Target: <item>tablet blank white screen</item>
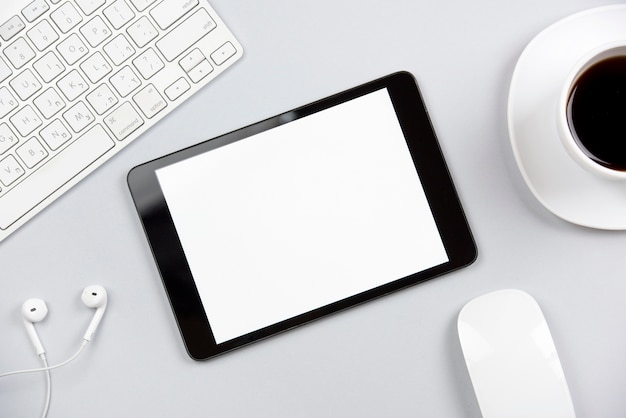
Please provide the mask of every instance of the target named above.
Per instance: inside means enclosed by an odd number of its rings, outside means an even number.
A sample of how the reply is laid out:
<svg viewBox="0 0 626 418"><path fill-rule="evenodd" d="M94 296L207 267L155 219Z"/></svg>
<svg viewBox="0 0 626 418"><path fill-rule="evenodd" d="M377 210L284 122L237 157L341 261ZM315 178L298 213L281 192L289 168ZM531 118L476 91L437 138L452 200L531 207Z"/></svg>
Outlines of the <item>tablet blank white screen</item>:
<svg viewBox="0 0 626 418"><path fill-rule="evenodd" d="M156 173L217 343L226 341L448 261L447 256L386 88L160 169Z"/></svg>

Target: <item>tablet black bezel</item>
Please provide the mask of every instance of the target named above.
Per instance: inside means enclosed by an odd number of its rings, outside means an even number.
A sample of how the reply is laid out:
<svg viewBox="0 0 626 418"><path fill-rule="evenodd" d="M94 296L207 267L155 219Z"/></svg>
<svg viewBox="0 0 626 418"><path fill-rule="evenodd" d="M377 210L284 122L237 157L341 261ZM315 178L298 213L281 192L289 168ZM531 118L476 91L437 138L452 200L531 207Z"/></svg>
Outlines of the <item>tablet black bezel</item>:
<svg viewBox="0 0 626 418"><path fill-rule="evenodd" d="M128 175L128 185L158 268L180 331L189 355L196 360L203 360L306 323L316 319L471 264L477 256L476 246L415 80L409 72L398 72L343 92L159 158L133 168ZM449 261L445 263L336 302L226 342L216 344L192 275L155 173L160 168L245 138L378 90L387 88L442 239Z"/></svg>

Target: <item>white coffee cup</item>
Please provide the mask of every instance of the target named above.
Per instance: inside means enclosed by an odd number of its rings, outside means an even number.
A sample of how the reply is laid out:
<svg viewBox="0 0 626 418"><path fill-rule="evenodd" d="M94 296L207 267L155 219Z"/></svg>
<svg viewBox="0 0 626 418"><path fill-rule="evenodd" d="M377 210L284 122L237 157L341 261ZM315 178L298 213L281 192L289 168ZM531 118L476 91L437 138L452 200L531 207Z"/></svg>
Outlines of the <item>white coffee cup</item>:
<svg viewBox="0 0 626 418"><path fill-rule="evenodd" d="M590 51L578 60L569 73L563 85L558 102L558 113L557 120L559 135L564 146L575 161L590 172L615 180L626 180L626 168L623 169L600 163L586 147L580 141L568 113L570 98L580 78L594 65L604 60L616 57L626 57L626 40L621 40L603 45Z"/></svg>

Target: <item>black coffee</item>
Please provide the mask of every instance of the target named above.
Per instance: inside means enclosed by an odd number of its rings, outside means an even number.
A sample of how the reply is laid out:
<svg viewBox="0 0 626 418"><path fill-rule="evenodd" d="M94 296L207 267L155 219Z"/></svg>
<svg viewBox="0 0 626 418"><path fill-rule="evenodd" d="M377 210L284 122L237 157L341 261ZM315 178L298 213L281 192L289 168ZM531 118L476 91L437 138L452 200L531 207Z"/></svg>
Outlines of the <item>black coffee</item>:
<svg viewBox="0 0 626 418"><path fill-rule="evenodd" d="M619 56L606 59L595 64L585 71L576 81L568 102L568 122L571 132L581 148L591 159L604 166L617 170L626 170L626 56Z"/></svg>

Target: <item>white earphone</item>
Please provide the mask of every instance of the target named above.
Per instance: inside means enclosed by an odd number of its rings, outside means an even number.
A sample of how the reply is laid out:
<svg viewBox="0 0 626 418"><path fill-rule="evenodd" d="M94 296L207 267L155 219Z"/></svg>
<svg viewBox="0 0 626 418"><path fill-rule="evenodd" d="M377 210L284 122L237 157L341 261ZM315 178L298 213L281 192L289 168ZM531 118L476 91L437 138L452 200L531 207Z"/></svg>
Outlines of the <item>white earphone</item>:
<svg viewBox="0 0 626 418"><path fill-rule="evenodd" d="M94 334L105 312L107 304L107 293L103 286L97 285L90 285L85 288L81 294L81 298L83 302L87 307L96 309L94 316L87 329L83 337L83 340L90 341Z"/></svg>
<svg viewBox="0 0 626 418"><path fill-rule="evenodd" d="M47 316L48 310L46 304L42 299L32 298L25 301L21 308L24 324L27 332L38 356L46 352L45 351L36 331L34 324L41 321ZM82 339L88 342L92 339L106 309L107 303L107 293L103 286L97 285L90 285L85 288L81 295L81 299L87 308L95 308L96 312L85 333Z"/></svg>
<svg viewBox="0 0 626 418"><path fill-rule="evenodd" d="M35 369L21 370L0 374L0 377L23 373L40 372L45 372L47 379L47 389L46 402L43 410L42 417L47 415L50 402L50 370L67 364L76 358L87 344L93 337L102 319L107 306L108 298L107 293L104 287L99 285L90 285L85 288L81 294L81 299L86 307L96 309L93 317L82 339L83 340L79 349L74 355L65 361L52 366L48 366L44 348L35 329L35 324L45 319L48 313L48 309L46 304L42 299L32 298L25 301L22 305L21 310L24 326L37 354L42 360L44 367Z"/></svg>
<svg viewBox="0 0 626 418"><path fill-rule="evenodd" d="M45 351L41 342L35 329L34 324L43 320L48 315L48 309L46 304L42 299L32 298L25 301L21 308L24 324L28 335L36 351L37 355L45 354Z"/></svg>

